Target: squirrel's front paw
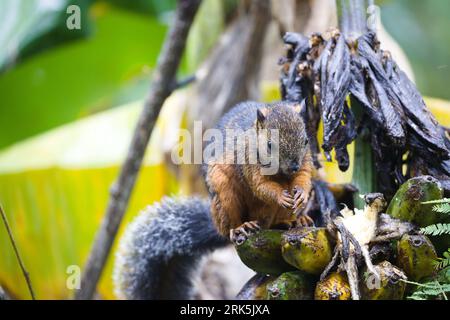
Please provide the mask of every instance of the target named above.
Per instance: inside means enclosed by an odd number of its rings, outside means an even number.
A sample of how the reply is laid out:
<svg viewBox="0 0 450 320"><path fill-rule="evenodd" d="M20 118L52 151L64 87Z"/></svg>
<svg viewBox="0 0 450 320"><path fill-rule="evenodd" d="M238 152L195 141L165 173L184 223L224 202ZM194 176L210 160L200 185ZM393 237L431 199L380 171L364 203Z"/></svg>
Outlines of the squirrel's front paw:
<svg viewBox="0 0 450 320"><path fill-rule="evenodd" d="M239 245L246 241L248 237L249 236L254 233L260 230L261 228L258 222L256 221L251 221L243 223L240 227L233 229L230 230L230 239L233 244Z"/></svg>
<svg viewBox="0 0 450 320"><path fill-rule="evenodd" d="M297 225L300 226L314 226L314 222L312 218L305 214L301 214L301 215L297 217Z"/></svg>
<svg viewBox="0 0 450 320"><path fill-rule="evenodd" d="M287 208L292 208L294 204L294 199L291 195L288 190L283 190L281 194L278 199L278 204L284 208L289 209Z"/></svg>
<svg viewBox="0 0 450 320"><path fill-rule="evenodd" d="M308 195L304 192L303 188L299 187L300 186L295 186L293 189L294 196L293 198L294 202L293 204L294 214L298 215L305 205L307 201Z"/></svg>

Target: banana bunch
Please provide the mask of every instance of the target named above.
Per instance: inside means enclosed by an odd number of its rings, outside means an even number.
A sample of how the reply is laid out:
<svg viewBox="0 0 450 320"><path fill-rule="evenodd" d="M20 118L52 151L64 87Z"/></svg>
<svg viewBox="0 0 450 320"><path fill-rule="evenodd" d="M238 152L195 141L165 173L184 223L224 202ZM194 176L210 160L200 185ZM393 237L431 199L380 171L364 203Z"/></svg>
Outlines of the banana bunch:
<svg viewBox="0 0 450 320"><path fill-rule="evenodd" d="M241 260L257 274L245 284L238 296L239 299L252 299L303 300L308 299L333 300L367 299L372 300L403 299L408 288L404 280L419 281L428 279L435 274L434 262L437 258L433 242L426 236L419 233L418 227L438 222L443 218L434 213L429 205L421 202L442 199L443 189L439 181L429 176L420 176L407 181L400 187L387 208L386 213L382 213L385 203L381 194L370 194L365 196L366 206L363 210L355 209L355 214L346 208L326 226L316 227L298 227L287 230L261 230L248 236L244 241L234 245Z"/></svg>

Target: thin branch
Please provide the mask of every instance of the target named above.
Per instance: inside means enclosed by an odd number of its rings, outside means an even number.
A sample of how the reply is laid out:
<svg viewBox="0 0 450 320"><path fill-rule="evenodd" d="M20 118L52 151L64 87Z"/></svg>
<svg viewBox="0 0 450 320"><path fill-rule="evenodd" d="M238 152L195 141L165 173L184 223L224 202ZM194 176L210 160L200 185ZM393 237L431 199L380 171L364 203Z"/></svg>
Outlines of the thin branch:
<svg viewBox="0 0 450 320"><path fill-rule="evenodd" d="M175 82L172 87L172 89L173 91L184 88L185 87L197 81L197 77L196 74L192 74L194 75L191 75L176 81Z"/></svg>
<svg viewBox="0 0 450 320"><path fill-rule="evenodd" d="M10 241L21 269L31 296L32 300L35 300L35 297L34 292L29 274L25 267L20 255L15 241L11 230L5 213L0 203L0 216L1 214L6 229L10 239Z"/></svg>
<svg viewBox="0 0 450 320"><path fill-rule="evenodd" d="M120 224L127 207L132 190L134 186L150 136L162 106L167 97L171 94L176 74L185 46L188 33L194 17L200 4L200 0L179 0L173 24L165 39L164 46L158 60L158 64L155 70L150 92L136 126L126 159L121 169L118 179L113 185L110 192L110 197L105 214L83 273L80 290L75 294L75 299L92 299L98 282L115 238Z"/></svg>

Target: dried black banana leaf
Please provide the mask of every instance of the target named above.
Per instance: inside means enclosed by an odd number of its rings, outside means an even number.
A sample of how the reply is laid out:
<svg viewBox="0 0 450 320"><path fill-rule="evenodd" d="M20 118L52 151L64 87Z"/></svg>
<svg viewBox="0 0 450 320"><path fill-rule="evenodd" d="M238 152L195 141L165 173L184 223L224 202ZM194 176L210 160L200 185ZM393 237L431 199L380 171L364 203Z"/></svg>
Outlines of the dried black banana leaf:
<svg viewBox="0 0 450 320"><path fill-rule="evenodd" d="M298 72L298 67L301 62L306 60L306 54L310 51L309 39L301 34L287 32L283 38L285 43L290 46L286 58L280 60L279 64L285 65L285 69L280 78L281 85L282 99L288 101L301 102L307 95L308 87L312 86L308 83L311 80L306 78L302 74Z"/></svg>
<svg viewBox="0 0 450 320"><path fill-rule="evenodd" d="M328 160L331 160L330 152L338 143L340 147L336 150L339 156L337 159L341 170L345 171L348 167L348 154L346 150L347 141L349 144L355 137L355 132L354 128L348 127L354 124L352 112L345 105L345 101L347 97L350 83L350 52L343 36L336 32L329 41L321 55L320 66L320 75L321 97L320 101L322 112L322 119L324 126L324 141L322 147L326 155Z"/></svg>
<svg viewBox="0 0 450 320"><path fill-rule="evenodd" d="M350 93L361 103L364 108L365 112L369 115L368 120L373 123L375 127L385 128L385 124L383 116L379 111L369 100L369 89L367 85L367 74L366 70L368 69L367 61L363 59L356 55L352 55L351 60L351 80L349 88Z"/></svg>
<svg viewBox="0 0 450 320"><path fill-rule="evenodd" d="M283 99L299 103L305 100L305 107L302 114L306 124L315 166L320 167L317 155L320 151L317 136L320 119L323 123L324 137L322 148L328 160L332 160L330 152L334 149L339 166L342 171L348 170L349 162L347 147L361 132L368 132L377 172L378 189L390 198L402 183L411 177L421 174L429 174L439 179L446 190L450 193L450 141L447 135L448 130L440 126L428 109L416 87L399 68L388 52L380 49L380 45L374 32L368 32L354 41L348 39L336 29L325 37L316 33L308 38L300 34L288 33L283 39L290 47L285 58L281 60L283 67L280 79ZM358 102L362 112L358 112L358 118L354 117L353 102Z"/></svg>
<svg viewBox="0 0 450 320"><path fill-rule="evenodd" d="M403 127L402 111L399 101L396 100L391 88L390 82L382 64L380 54L374 51L375 44L368 41L376 42L375 41L371 32L358 39L358 53L361 59L366 61L365 65L367 74L366 85L371 86L373 89L369 97L378 114L382 116L383 126L385 130L385 134L395 146L403 147L406 139Z"/></svg>
<svg viewBox="0 0 450 320"><path fill-rule="evenodd" d="M438 123L426 106L420 94L412 83L408 78L405 73L396 66L393 69L393 76L390 83L391 87L395 90L402 104L407 124L410 131L410 140L411 148L424 156L436 155L440 159L445 160L450 158L448 140L445 135L445 131Z"/></svg>
<svg viewBox="0 0 450 320"><path fill-rule="evenodd" d="M339 209L333 194L329 189L326 182L319 180L313 180L313 188L315 192L315 199L320 209L321 217L319 225L325 226L333 220L339 213Z"/></svg>

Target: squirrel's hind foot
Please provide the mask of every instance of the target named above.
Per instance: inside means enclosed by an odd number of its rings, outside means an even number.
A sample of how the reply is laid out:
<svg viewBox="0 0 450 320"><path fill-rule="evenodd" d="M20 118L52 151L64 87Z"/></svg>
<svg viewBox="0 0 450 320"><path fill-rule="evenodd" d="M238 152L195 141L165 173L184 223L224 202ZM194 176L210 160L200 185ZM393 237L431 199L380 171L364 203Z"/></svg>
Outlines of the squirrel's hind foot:
<svg viewBox="0 0 450 320"><path fill-rule="evenodd" d="M240 226L238 228L232 229L230 231L230 239L233 244L239 245L243 243L251 234L255 233L261 229L260 225L259 225L258 221L248 221L250 222L245 222Z"/></svg>

